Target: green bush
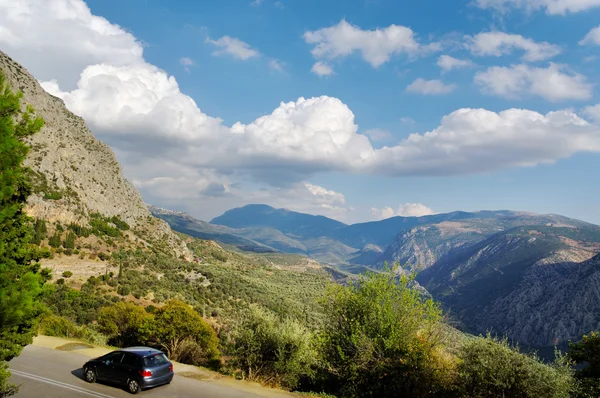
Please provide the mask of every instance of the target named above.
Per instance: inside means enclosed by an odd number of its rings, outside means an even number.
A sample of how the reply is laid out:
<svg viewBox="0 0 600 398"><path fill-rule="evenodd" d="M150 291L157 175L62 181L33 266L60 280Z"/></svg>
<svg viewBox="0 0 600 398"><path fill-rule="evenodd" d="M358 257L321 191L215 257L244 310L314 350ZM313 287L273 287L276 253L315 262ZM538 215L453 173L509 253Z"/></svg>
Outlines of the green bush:
<svg viewBox="0 0 600 398"><path fill-rule="evenodd" d="M139 345L141 341L140 336L141 331L145 323L149 320L150 316L143 307L130 302L120 302L113 305L101 308L98 317L99 330L109 338L109 343L121 347Z"/></svg>
<svg viewBox="0 0 600 398"><path fill-rule="evenodd" d="M465 396L472 398L503 397L536 398L542 397L553 398L568 398L574 387L573 373L568 363L560 355L556 362L550 365L543 364L537 357L520 353L517 349L510 346L506 339L500 340L489 336L476 338L465 343L461 348L459 354L461 361L458 368L459 372L459 385Z"/></svg>
<svg viewBox="0 0 600 398"><path fill-rule="evenodd" d="M64 271L62 274L63 277L65 278L69 278L73 276L73 273L70 271Z"/></svg>
<svg viewBox="0 0 600 398"><path fill-rule="evenodd" d="M575 375L579 382L579 388L576 396L582 398L595 398L600 396L600 332L592 332L583 336L581 341L576 343L569 342L569 346L570 350L568 355L579 367Z"/></svg>
<svg viewBox="0 0 600 398"><path fill-rule="evenodd" d="M213 328L197 313L187 304L179 300L170 300L162 307L155 311L154 318L150 318L145 327L145 342L166 350L170 359L177 361L184 357L189 350L191 342L195 343L202 352L205 361L204 365L209 365L217 361L220 355L217 336Z"/></svg>
<svg viewBox="0 0 600 398"><path fill-rule="evenodd" d="M272 385L277 385L289 388L295 388L301 378L312 377L314 371L313 366L316 362L316 352L311 343L311 333L295 321L289 319L281 320L271 313L254 306L232 334L232 351L234 358L234 365L242 371L245 378Z"/></svg>
<svg viewBox="0 0 600 398"><path fill-rule="evenodd" d="M38 332L43 335L49 336L70 338L83 340L93 344L104 345L107 343L106 337L99 332L87 326L79 326L67 318L65 317L54 315L46 315L40 322Z"/></svg>
<svg viewBox="0 0 600 398"><path fill-rule="evenodd" d="M454 363L441 348L443 333L440 308L431 300L424 300L418 292L409 287L411 280L404 277L398 278L392 269L382 273L369 273L347 286L331 285L325 301L325 322L320 338L320 349L324 363L323 373L328 375L321 390L343 397L394 397L398 396L415 397L448 396L448 388L452 386L452 376L455 368Z"/></svg>
<svg viewBox="0 0 600 398"><path fill-rule="evenodd" d="M122 296L126 296L130 294L131 290L128 286L124 286L122 285L118 287L117 292L118 294Z"/></svg>
<svg viewBox="0 0 600 398"><path fill-rule="evenodd" d="M63 243L63 247L66 249L71 249L71 250L75 249L75 234L71 231L70 230L67 234L65 239Z"/></svg>

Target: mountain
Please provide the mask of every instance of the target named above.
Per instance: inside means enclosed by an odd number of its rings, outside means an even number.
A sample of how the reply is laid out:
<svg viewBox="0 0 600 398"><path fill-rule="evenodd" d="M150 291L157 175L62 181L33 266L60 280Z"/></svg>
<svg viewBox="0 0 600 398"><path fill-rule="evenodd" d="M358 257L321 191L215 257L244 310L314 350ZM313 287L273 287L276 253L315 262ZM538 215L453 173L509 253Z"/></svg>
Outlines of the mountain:
<svg viewBox="0 0 600 398"><path fill-rule="evenodd" d="M443 256L454 249L481 241L494 234L520 226L538 225L543 226L561 226L570 228L575 231L581 228L594 228L595 226L584 222L557 215L541 215L521 212L501 211L495 212L487 211L482 212L467 213L457 212L437 217L428 217L429 223L422 221L420 226L406 230L396 236L374 265L377 268L381 268L384 263L399 263L405 267L412 270L428 268ZM443 216L447 221L437 222Z"/></svg>
<svg viewBox="0 0 600 398"><path fill-rule="evenodd" d="M232 245L244 251L261 252L281 252L293 254L301 254L312 258L318 261L330 264L337 264L342 263L357 250L331 238L323 236L316 237L306 236L300 236L290 233L286 234L280 230L267 226L259 226L235 228L209 223L196 219L185 213L172 211L152 206L148 206L154 216L167 221L174 230L197 238L215 240L225 244ZM320 217L316 219L317 224L323 222ZM315 221L307 217L307 221ZM239 223L246 226L248 223ZM262 206L252 206L257 208ZM324 219L336 222L322 217ZM282 213L287 217L286 213Z"/></svg>
<svg viewBox="0 0 600 398"><path fill-rule="evenodd" d="M23 92L22 105L32 105L38 115L44 119L45 124L41 131L28 139L31 148L25 163L31 170L33 193L28 199L26 210L29 215L55 223L88 225L95 213L107 218L115 217L126 222L137 239L141 239L149 245L157 244L176 255L191 258L191 253L181 239L173 233L167 223L153 217L144 204L138 192L123 176L121 168L110 148L94 137L81 118L70 112L65 106L62 100L47 93L30 73L0 50L0 69L5 75L10 88Z"/></svg>
<svg viewBox="0 0 600 398"><path fill-rule="evenodd" d="M330 236L335 231L346 226L346 224L323 216L316 216L292 211L285 209L278 209L265 205L257 205L248 205L243 207L230 210L210 221L211 224L227 226L233 228L264 227L276 229L287 235L305 238L316 238L324 236Z"/></svg>
<svg viewBox="0 0 600 398"><path fill-rule="evenodd" d="M597 298L600 278L597 254L600 250L600 227L590 225L577 228L564 225L538 225L517 227L491 235L476 243L463 245L448 252L426 269L417 275L417 281L448 309L452 315L461 322L466 330L476 333L484 333L489 330L509 337L524 345L539 346L551 346L556 343L578 338L583 334L598 327L600 302Z"/></svg>

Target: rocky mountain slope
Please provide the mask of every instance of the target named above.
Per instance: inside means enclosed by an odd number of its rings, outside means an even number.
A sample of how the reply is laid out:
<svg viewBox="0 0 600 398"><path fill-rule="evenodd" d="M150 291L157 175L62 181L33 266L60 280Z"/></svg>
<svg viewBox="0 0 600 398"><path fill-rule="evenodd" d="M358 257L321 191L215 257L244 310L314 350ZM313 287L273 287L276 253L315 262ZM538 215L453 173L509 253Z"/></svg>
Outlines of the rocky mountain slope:
<svg viewBox="0 0 600 398"><path fill-rule="evenodd" d="M31 150L25 164L31 168L34 192L28 200L27 211L31 216L67 225L72 223L86 225L90 220L90 215L97 213L107 217L116 216L128 223L136 235L148 243L159 242L177 256L191 257L191 253L165 222L152 217L135 188L124 178L119 164L109 147L95 138L85 124L84 120L70 112L61 100L45 92L32 75L23 68L0 50L0 69L6 76L10 88L23 92L22 105L33 105L37 114L46 120L42 131L30 138Z"/></svg>
<svg viewBox="0 0 600 398"><path fill-rule="evenodd" d="M578 338L583 334L600 326L598 291L594 277L599 259L591 260L600 250L600 228L592 226L579 228L546 226L522 226L498 233L473 244L469 244L450 251L425 270L417 275L417 281L448 308L452 316L463 324L467 330L476 333L485 333L488 329L516 340L522 344L543 347Z"/></svg>

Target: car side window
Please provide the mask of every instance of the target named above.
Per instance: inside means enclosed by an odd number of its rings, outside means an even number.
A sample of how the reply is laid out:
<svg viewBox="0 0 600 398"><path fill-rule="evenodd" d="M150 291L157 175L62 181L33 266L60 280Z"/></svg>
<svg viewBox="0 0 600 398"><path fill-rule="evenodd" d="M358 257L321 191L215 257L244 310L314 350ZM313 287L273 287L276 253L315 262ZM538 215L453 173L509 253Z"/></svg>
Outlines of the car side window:
<svg viewBox="0 0 600 398"><path fill-rule="evenodd" d="M108 354L103 357L103 362L111 364L116 364L120 363L123 355L123 353L119 352L114 352Z"/></svg>
<svg viewBox="0 0 600 398"><path fill-rule="evenodd" d="M124 353L124 356L121 363L124 365L129 366L134 366L138 365L138 356L134 355L130 353Z"/></svg>

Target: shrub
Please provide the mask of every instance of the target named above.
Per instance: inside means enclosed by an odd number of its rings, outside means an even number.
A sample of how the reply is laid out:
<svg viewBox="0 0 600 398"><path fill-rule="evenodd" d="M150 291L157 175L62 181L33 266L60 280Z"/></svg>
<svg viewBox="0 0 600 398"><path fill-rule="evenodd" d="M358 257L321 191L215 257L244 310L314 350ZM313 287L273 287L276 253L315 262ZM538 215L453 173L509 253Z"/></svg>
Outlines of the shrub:
<svg viewBox="0 0 600 398"><path fill-rule="evenodd" d="M118 294L122 296L126 296L130 294L131 291L129 287L121 285L121 286L118 287L117 292Z"/></svg>
<svg viewBox="0 0 600 398"><path fill-rule="evenodd" d="M262 382L266 384L283 386L289 388L295 388L301 378L313 376L313 366L316 361L316 353L311 344L311 333L295 321L288 319L280 320L273 313L264 311L258 307L252 307L249 313L236 329L232 336L234 363L243 373L245 378Z"/></svg>
<svg viewBox="0 0 600 398"><path fill-rule="evenodd" d="M93 344L104 345L107 343L106 337L97 331L87 326L78 326L67 318L55 315L46 315L41 321L38 328L38 332L43 335L57 337L64 337L84 340Z"/></svg>
<svg viewBox="0 0 600 398"><path fill-rule="evenodd" d="M106 261L110 259L110 255L109 255L104 252L100 252L98 255L98 258L103 261Z"/></svg>
<svg viewBox="0 0 600 398"><path fill-rule="evenodd" d="M157 309L152 320L147 323L145 329L145 340L149 343L166 350L170 359L177 361L184 355L191 341L196 343L206 359L206 365L217 360L220 355L218 348L218 340L215 332L211 326L197 313L187 304L179 300L170 300L161 308Z"/></svg>
<svg viewBox="0 0 600 398"><path fill-rule="evenodd" d="M413 397L434 396L438 394L448 394L447 389L454 371L452 360L446 360L441 348L442 338L441 309L431 300L424 300L417 291L408 287L412 279L404 277L398 278L391 268L381 274L369 273L347 286L331 285L324 303L326 319L320 338L320 347L328 377L323 388L331 393L345 397L372 396L383 397L408 396Z"/></svg>
<svg viewBox="0 0 600 398"><path fill-rule="evenodd" d="M600 333L596 332L592 332L583 336L581 341L577 343L568 342L570 350L568 355L575 363L579 365L579 368L575 375L579 382L579 390L576 396L583 398L591 398L600 396Z"/></svg>
<svg viewBox="0 0 600 398"><path fill-rule="evenodd" d="M499 340L489 336L471 339L461 347L459 355L461 359L459 366L459 383L463 393L473 398L502 397L511 397L534 398L540 397L557 398L568 398L574 385L572 372L567 362L560 356L554 364L548 365L541 363L535 356L525 355L509 345L506 339Z"/></svg>
<svg viewBox="0 0 600 398"><path fill-rule="evenodd" d="M109 343L121 347L140 344L140 334L144 324L150 316L143 307L130 302L120 302L110 306L101 308L98 317L99 330L109 338Z"/></svg>
<svg viewBox="0 0 600 398"><path fill-rule="evenodd" d="M62 274L63 277L65 278L69 278L73 276L73 273L70 271L64 271Z"/></svg>

